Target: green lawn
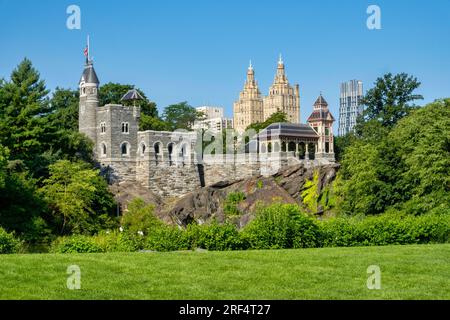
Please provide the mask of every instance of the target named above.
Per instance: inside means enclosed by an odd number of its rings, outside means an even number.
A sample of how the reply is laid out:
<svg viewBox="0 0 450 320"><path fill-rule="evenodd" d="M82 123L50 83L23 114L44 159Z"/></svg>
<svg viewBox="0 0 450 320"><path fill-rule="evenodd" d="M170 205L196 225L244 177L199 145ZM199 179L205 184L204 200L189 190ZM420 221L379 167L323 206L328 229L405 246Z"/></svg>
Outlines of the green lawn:
<svg viewBox="0 0 450 320"><path fill-rule="evenodd" d="M45 254L23 255L0 255L0 299L450 299L450 244L438 245L427 245L290 250L268 251L143 253L88 254L60 255ZM67 270L68 265L78 265L81 269L81 290L66 289ZM367 290L368 265L378 265L381 269L381 290Z"/></svg>

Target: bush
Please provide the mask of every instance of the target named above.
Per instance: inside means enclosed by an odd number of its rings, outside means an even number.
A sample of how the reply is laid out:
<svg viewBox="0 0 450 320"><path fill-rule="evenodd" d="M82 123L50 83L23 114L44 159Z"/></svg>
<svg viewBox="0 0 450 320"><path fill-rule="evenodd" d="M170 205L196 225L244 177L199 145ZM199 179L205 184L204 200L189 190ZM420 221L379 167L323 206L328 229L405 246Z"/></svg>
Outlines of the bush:
<svg viewBox="0 0 450 320"><path fill-rule="evenodd" d="M121 222L124 229L135 235L139 230L147 234L149 229L162 226L162 222L154 215L154 206L145 204L144 200L137 198L131 201L128 206L128 210L123 216Z"/></svg>
<svg viewBox="0 0 450 320"><path fill-rule="evenodd" d="M21 247L21 242L17 239L16 239L12 233L7 233L4 229L0 227L0 254L10 254L19 252L19 251Z"/></svg>
<svg viewBox="0 0 450 320"><path fill-rule="evenodd" d="M186 230L187 236L191 249L200 248L215 251L237 250L242 249L243 244L239 233L236 227L231 224L220 225L216 223L209 225L189 225Z"/></svg>
<svg viewBox="0 0 450 320"><path fill-rule="evenodd" d="M294 248L316 247L320 246L321 238L319 229L312 219L304 215L300 210L299 206L291 204L275 204L267 207L259 208L256 213L256 218L248 225L243 230L242 235L245 245L253 249L271 249Z"/></svg>
<svg viewBox="0 0 450 320"><path fill-rule="evenodd" d="M75 236L63 237L59 238L54 241L51 246L50 251L53 253L97 253L105 251L96 243L94 237L90 237L81 235L73 235Z"/></svg>
<svg viewBox="0 0 450 320"><path fill-rule="evenodd" d="M161 251L165 252L166 251L186 250L190 249L190 244L185 232L177 227L169 226L165 225L157 228L153 228L149 230L149 234L147 238L146 249L150 250Z"/></svg>
<svg viewBox="0 0 450 320"><path fill-rule="evenodd" d="M384 214L379 216L373 216L360 219L358 218L337 218L327 221L321 222L321 228L324 246L370 246L393 245L436 243L444 243L449 241L450 227L450 215L445 214L441 215L431 214L427 214L417 217L408 215L396 214Z"/></svg>
<svg viewBox="0 0 450 320"><path fill-rule="evenodd" d="M135 252L141 250L145 247L145 237L137 234L132 234L128 232L111 232L109 233L103 232L93 238L94 242L105 252Z"/></svg>

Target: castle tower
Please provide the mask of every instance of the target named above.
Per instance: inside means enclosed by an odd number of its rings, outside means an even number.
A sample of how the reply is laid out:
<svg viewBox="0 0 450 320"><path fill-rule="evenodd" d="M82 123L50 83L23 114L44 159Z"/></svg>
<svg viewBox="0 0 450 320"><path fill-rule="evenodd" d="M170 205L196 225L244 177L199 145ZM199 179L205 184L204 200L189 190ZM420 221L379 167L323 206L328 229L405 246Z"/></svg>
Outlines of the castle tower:
<svg viewBox="0 0 450 320"><path fill-rule="evenodd" d="M316 131L319 136L319 138L316 150L316 159L324 158L333 161L335 160L334 149L333 124L335 120L328 108L328 104L321 93L314 104L314 108L312 113L308 119L308 124Z"/></svg>
<svg viewBox="0 0 450 320"><path fill-rule="evenodd" d="M233 107L234 121L234 128L239 132L244 132L247 127L251 124L258 122L263 122L264 118L263 109L263 101L258 86L257 82L255 79L255 73L251 61L247 71L247 78L244 87L243 91L239 94L239 100L235 102Z"/></svg>
<svg viewBox="0 0 450 320"><path fill-rule="evenodd" d="M99 81L94 68L92 60L87 56L84 70L79 83L80 96L79 101L79 132L83 133L93 141L95 146L97 143L97 123L96 119L97 109L99 105L98 94Z"/></svg>
<svg viewBox="0 0 450 320"><path fill-rule="evenodd" d="M291 87L286 76L284 63L280 54L275 78L273 83L269 90L269 95L264 98L264 120L268 119L272 114L280 111L287 114L287 120L292 123L300 123L300 103L299 84L295 85L295 89Z"/></svg>

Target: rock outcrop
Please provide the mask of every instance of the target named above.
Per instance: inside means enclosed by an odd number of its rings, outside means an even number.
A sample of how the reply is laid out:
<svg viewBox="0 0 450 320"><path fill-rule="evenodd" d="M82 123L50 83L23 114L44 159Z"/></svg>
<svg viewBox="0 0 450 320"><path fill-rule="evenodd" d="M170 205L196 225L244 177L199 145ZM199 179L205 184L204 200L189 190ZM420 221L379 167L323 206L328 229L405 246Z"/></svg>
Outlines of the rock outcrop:
<svg viewBox="0 0 450 320"><path fill-rule="evenodd" d="M233 181L223 181L207 187L201 188L184 196L169 208L165 207L160 212L162 216L170 217L174 223L184 226L193 221L200 223L204 223L216 218L217 222L224 222L226 218L224 212L224 204L228 195L233 192L243 192L246 198L237 204L237 208L242 214L236 222L240 227L245 226L251 218L255 208L259 205L266 205L278 201L285 203L295 203L303 205L301 196L307 181L312 181L315 171L318 175L317 184L317 190L319 193L334 180L339 164L333 164L318 166L305 166L305 164L299 164L293 166L287 167L276 174L268 177L259 176L241 180Z"/></svg>

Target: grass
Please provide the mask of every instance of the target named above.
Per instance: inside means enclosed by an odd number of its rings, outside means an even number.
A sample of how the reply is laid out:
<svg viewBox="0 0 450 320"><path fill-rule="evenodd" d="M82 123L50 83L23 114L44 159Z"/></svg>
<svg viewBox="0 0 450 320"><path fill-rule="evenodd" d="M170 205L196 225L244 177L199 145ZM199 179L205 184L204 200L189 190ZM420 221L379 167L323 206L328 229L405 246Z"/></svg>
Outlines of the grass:
<svg viewBox="0 0 450 320"><path fill-rule="evenodd" d="M436 245L391 246L381 247L335 248L265 251L208 252L136 253L86 254L61 255L45 254L21 255L0 255L0 299L450 299L450 244ZM81 290L70 290L66 288L67 275L66 270L69 265L78 265L81 269ZM371 265L378 265L381 269L381 290L367 290L367 268Z"/></svg>

